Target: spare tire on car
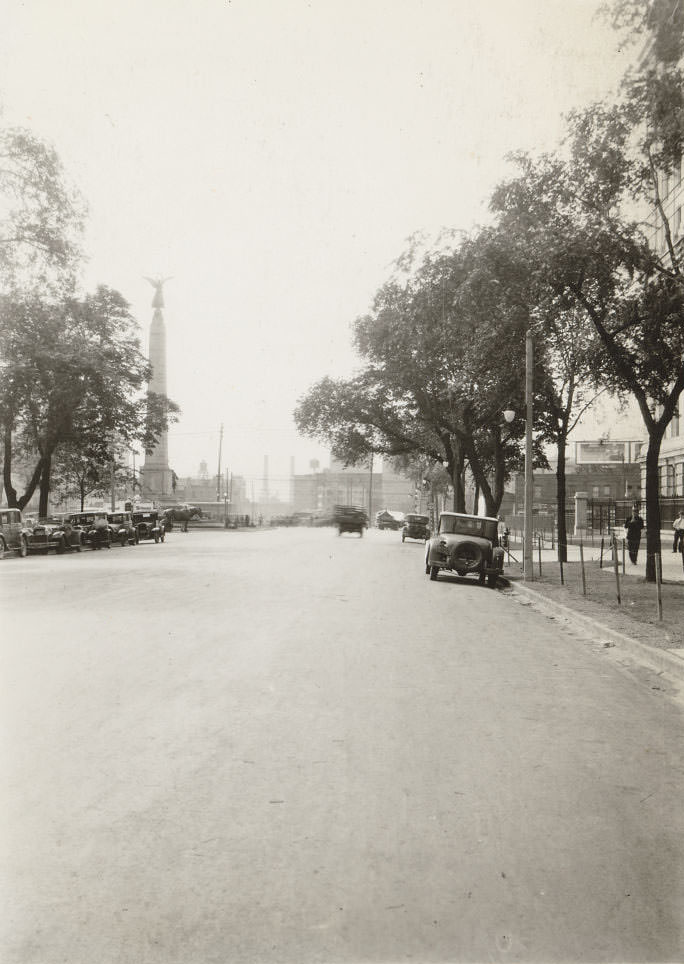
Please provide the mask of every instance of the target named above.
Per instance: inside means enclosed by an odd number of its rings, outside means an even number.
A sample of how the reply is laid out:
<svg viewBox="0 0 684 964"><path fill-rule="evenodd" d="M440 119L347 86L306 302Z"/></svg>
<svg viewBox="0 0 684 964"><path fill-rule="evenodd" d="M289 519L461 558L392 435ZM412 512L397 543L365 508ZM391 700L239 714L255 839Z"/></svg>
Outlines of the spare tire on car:
<svg viewBox="0 0 684 964"><path fill-rule="evenodd" d="M480 567L483 555L481 547L472 542L464 541L457 544L452 551L451 562L453 568L465 572L472 572L476 570Z"/></svg>

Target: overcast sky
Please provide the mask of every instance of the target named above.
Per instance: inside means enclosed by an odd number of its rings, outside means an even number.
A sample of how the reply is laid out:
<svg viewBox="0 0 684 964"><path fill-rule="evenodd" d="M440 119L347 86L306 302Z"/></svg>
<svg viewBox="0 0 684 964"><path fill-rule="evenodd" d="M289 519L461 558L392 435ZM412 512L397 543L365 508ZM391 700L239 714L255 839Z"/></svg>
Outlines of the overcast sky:
<svg viewBox="0 0 684 964"><path fill-rule="evenodd" d="M292 454L301 473L315 457L327 464L323 448L297 437L291 415L297 400L318 377L349 374L355 363L350 344L350 324L365 311L411 232L448 226L468 229L486 220L488 193L507 171L503 156L511 150L552 148L562 130L561 113L613 90L625 64L616 51L616 37L595 15L600 0L267 0L4 0L0 44L0 93L5 123L26 126L53 143L89 206L84 285L113 285L129 300L147 343L153 291L142 275L173 275L165 288L169 394L183 408L182 422L169 433L170 463L180 476L196 474L202 458L216 471L219 425L225 423L223 466L260 480L264 455L269 455L272 484L287 475Z"/></svg>

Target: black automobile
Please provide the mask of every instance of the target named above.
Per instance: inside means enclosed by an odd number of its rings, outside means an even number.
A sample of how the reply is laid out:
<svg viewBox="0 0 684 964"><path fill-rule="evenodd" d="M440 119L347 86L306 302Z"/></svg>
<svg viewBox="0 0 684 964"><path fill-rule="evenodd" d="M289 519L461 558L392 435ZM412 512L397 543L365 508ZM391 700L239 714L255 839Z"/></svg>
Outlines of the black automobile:
<svg viewBox="0 0 684 964"><path fill-rule="evenodd" d="M112 542L120 544L121 546L130 545L134 545L139 542L138 531L133 522L131 513L127 511L114 511L107 514L108 521L112 534Z"/></svg>
<svg viewBox="0 0 684 964"><path fill-rule="evenodd" d="M53 548L58 555L70 550L80 552L85 541L84 535L81 529L72 525L69 518L65 519L54 517L39 520L33 527L28 536L28 550L32 553L46 554Z"/></svg>
<svg viewBox="0 0 684 964"><path fill-rule="evenodd" d="M152 540L156 543L165 542L165 525L158 512L153 510L148 511L136 511L131 514L133 524L136 528L138 537L138 541L147 540Z"/></svg>
<svg viewBox="0 0 684 964"><path fill-rule="evenodd" d="M344 532L357 533L361 538L368 525L368 516L363 508L356 506L347 506L339 505L334 507L334 523L337 527L339 536Z"/></svg>
<svg viewBox="0 0 684 964"><path fill-rule="evenodd" d="M0 511L0 559L3 558L4 553L8 551L16 551L20 557L26 557L28 552L28 538L30 530L24 526L20 509L15 508L8 508Z"/></svg>
<svg viewBox="0 0 684 964"><path fill-rule="evenodd" d="M430 537L429 522L429 518L427 515L415 514L407 514L405 517L404 526L402 530L402 543L408 538L424 541Z"/></svg>
<svg viewBox="0 0 684 964"><path fill-rule="evenodd" d="M92 509L80 512L72 513L68 516L68 520L74 528L79 530L82 534L82 542L89 544L94 550L104 547L111 548L112 542L112 532L107 517L107 512L102 509Z"/></svg>

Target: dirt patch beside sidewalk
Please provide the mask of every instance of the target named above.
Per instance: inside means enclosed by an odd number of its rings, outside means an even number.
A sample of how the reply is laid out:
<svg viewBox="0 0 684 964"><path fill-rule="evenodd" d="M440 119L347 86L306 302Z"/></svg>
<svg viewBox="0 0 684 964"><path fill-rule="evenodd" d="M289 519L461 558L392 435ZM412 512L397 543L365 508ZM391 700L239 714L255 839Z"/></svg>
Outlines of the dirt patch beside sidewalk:
<svg viewBox="0 0 684 964"><path fill-rule="evenodd" d="M585 565L587 596L582 595L581 571L579 562L571 562L564 565L564 585L560 585L560 574L558 565L542 568L543 578L524 584L529 588L554 601L595 619L604 625L653 647L665 649L684 648L684 584L664 581L661 587L663 619L658 618L656 585L645 581L642 576L620 574L621 606L617 601L615 577L612 569L600 569L598 563L592 562ZM520 576L505 574L512 586L523 580Z"/></svg>

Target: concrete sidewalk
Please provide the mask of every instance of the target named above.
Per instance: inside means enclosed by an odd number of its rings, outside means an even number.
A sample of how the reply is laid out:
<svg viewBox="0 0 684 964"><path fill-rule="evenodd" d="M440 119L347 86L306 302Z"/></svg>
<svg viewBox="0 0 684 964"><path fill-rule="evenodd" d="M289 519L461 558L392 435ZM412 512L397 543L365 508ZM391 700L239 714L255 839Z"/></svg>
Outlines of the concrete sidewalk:
<svg viewBox="0 0 684 964"><path fill-rule="evenodd" d="M672 532L664 530L661 533L661 560L663 581L684 583L684 555L672 552ZM645 538L642 538L636 565L631 563L626 545L624 547L624 569L627 574L635 574L645 576L646 563ZM508 571L512 576L517 572L522 571L522 544L511 542L510 553L505 556L505 575ZM583 545L585 563L601 561L601 539L594 538L593 544L589 542ZM542 575L545 566L558 567L557 547L551 548L550 543L546 543L545 547L541 549ZM608 537L604 537L603 556L603 568L612 568L613 564L612 553ZM580 546L572 544L567 547L568 562L580 562ZM618 561L621 575L623 571L623 546L621 540L618 544ZM535 544L533 556L535 574L539 572L539 549Z"/></svg>

